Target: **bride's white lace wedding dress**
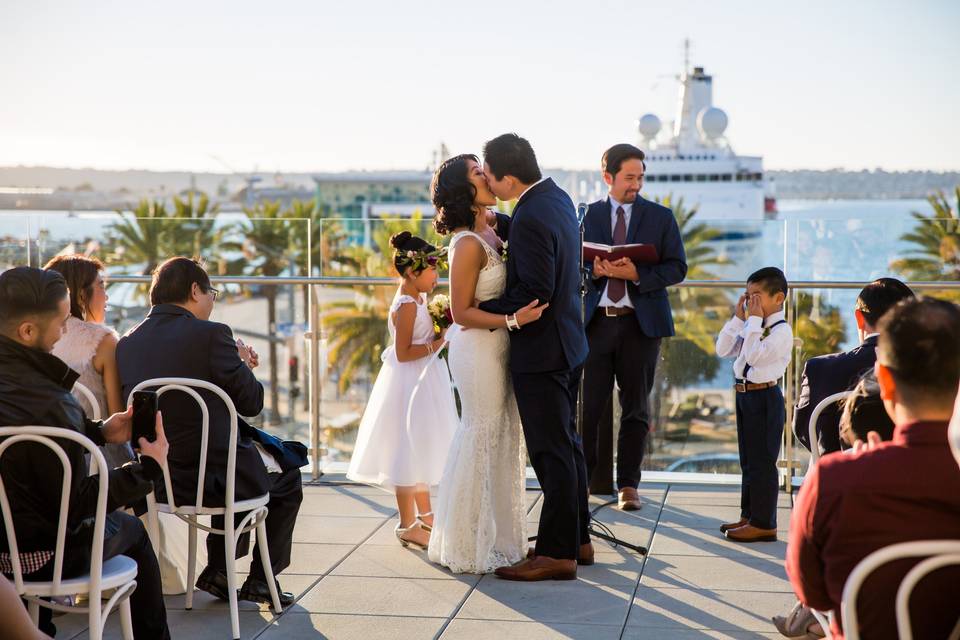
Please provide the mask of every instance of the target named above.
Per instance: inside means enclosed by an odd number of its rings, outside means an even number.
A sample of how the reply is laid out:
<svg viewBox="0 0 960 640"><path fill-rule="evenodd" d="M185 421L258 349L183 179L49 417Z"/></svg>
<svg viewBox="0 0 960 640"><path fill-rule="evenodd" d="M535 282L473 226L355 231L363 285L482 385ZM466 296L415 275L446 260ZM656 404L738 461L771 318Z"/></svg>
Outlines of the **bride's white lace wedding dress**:
<svg viewBox="0 0 960 640"><path fill-rule="evenodd" d="M525 491L526 452L509 371L509 339L506 329L453 330L449 350L449 365L461 402L461 424L453 439L434 508L435 520L428 551L430 560L446 566L453 572L489 573L498 567L516 563L525 557L527 546ZM487 264L479 273L475 296L480 301L499 297L505 289L506 269L501 256L479 236L471 232L459 232L450 241L450 260L455 262L457 242L469 234L480 241L487 255Z"/></svg>

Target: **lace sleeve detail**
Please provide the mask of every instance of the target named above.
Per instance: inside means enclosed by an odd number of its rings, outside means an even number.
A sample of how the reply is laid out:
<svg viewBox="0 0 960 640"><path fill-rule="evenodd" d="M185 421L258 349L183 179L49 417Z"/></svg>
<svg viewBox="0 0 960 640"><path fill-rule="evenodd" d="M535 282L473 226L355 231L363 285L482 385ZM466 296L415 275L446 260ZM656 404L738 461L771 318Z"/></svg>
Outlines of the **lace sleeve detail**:
<svg viewBox="0 0 960 640"><path fill-rule="evenodd" d="M397 297L393 302L390 308L390 313L397 311L402 304L412 303L416 304L417 302L413 297L404 294Z"/></svg>

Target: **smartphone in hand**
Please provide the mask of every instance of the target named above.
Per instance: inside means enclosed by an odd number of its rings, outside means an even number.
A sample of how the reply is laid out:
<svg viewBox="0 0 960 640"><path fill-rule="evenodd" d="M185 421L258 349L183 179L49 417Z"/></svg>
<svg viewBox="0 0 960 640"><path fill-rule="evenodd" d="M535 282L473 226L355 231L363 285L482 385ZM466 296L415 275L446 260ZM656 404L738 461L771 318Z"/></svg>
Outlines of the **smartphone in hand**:
<svg viewBox="0 0 960 640"><path fill-rule="evenodd" d="M156 439L156 416L158 409L158 394L154 391L137 391L133 393L132 440L131 444L135 449L139 447L139 439L143 437L152 442Z"/></svg>

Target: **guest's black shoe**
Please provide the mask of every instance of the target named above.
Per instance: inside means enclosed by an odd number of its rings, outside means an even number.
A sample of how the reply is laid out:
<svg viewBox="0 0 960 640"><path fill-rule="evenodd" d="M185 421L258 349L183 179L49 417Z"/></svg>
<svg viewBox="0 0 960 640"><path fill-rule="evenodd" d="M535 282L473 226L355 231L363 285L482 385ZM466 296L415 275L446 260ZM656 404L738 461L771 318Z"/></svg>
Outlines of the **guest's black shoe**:
<svg viewBox="0 0 960 640"><path fill-rule="evenodd" d="M229 601L229 589L226 574L208 566L201 573L196 582L197 588L210 594L217 598L225 601Z"/></svg>
<svg viewBox="0 0 960 640"><path fill-rule="evenodd" d="M272 599L270 593L268 584L264 580L248 577L240 589L239 594L239 599L272 605ZM278 595L281 607L285 608L294 603L296 597L291 593L282 591L278 581L276 581Z"/></svg>

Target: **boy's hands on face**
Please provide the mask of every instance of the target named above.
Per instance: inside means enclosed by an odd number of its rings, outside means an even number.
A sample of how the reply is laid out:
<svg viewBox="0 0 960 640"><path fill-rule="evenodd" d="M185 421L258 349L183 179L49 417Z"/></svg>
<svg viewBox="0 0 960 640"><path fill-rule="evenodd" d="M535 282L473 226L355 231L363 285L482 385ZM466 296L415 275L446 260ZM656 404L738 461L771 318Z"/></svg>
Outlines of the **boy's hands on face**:
<svg viewBox="0 0 960 640"><path fill-rule="evenodd" d="M734 314L739 320L746 321L746 307L745 307L748 296L745 292L738 299L736 304L734 308Z"/></svg>
<svg viewBox="0 0 960 640"><path fill-rule="evenodd" d="M763 311L760 294L754 294L748 298L747 308L749 316L763 317Z"/></svg>

